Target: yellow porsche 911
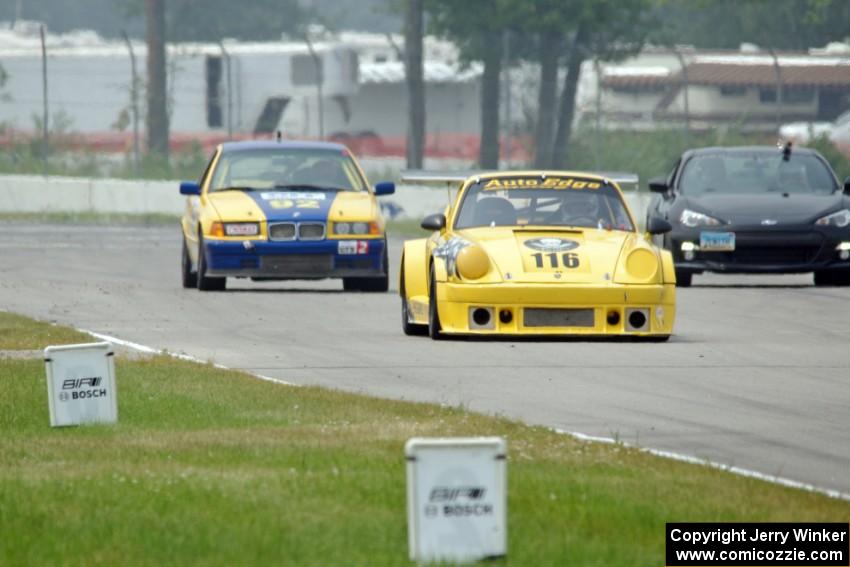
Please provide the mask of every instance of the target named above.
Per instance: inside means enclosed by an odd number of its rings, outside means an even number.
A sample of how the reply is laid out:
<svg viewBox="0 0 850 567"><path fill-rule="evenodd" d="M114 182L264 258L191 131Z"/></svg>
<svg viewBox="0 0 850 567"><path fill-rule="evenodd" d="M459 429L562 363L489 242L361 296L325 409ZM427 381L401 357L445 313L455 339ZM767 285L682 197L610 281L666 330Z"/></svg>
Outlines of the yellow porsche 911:
<svg viewBox="0 0 850 567"><path fill-rule="evenodd" d="M434 340L444 335L541 335L628 336L663 341L672 335L675 313L675 274L671 254L653 245L648 236L669 231L671 225L661 218L650 218L645 233L639 232L617 182L602 175L555 171L484 173L467 177L410 172L405 181L461 183L457 195L443 213L427 216L421 226L434 232L429 238L406 241L403 250L399 281L403 329L406 334L429 334Z"/></svg>

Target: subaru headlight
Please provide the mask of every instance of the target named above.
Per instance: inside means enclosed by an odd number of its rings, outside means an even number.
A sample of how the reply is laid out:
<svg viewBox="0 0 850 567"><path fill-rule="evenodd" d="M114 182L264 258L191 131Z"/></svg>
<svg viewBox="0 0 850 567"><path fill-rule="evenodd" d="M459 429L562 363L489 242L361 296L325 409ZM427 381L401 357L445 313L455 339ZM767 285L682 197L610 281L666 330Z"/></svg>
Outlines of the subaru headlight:
<svg viewBox="0 0 850 567"><path fill-rule="evenodd" d="M691 210L687 209L682 211L679 221L685 226L693 228L701 226L718 226L723 224L720 220L705 214Z"/></svg>
<svg viewBox="0 0 850 567"><path fill-rule="evenodd" d="M825 226L832 226L842 228L850 225L850 209L843 209L820 218L814 222L816 225Z"/></svg>

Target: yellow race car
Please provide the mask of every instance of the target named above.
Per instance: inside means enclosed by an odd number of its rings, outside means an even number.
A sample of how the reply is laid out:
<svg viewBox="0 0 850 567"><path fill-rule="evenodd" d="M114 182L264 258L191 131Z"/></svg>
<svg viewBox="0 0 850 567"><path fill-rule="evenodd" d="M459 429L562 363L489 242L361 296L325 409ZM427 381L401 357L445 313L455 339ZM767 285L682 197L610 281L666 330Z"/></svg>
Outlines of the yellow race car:
<svg viewBox="0 0 850 567"><path fill-rule="evenodd" d="M183 236L181 271L183 287L204 290L225 290L227 277L275 280L340 278L345 290L384 292L388 290L388 266L385 225L376 196L393 194L395 187L391 181L370 187L362 170L353 155L343 145L321 142L275 141L244 141L220 144L199 182L182 182L180 192L187 197L186 209L181 221Z"/></svg>
<svg viewBox="0 0 850 567"><path fill-rule="evenodd" d="M639 232L614 176L558 171L491 172L465 176L409 172L403 180L414 183L448 183L460 188L445 212L424 218L422 228L435 231L429 238L406 241L402 253L399 285L403 329L406 334L429 334L434 340L444 335L538 335L625 336L664 341L672 334L675 315L675 274L671 253L654 246L647 235L662 234L672 229L666 220L651 218L644 234Z"/></svg>

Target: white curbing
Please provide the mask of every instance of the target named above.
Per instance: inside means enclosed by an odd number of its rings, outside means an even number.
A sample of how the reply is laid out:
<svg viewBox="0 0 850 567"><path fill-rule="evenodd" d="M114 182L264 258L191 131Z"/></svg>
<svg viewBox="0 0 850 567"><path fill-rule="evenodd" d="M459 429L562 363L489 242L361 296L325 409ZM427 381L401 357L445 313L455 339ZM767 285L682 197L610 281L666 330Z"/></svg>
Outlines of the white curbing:
<svg viewBox="0 0 850 567"><path fill-rule="evenodd" d="M643 447L639 447L608 437L594 436L565 430L557 428L551 428L556 433L570 436L580 441L619 445L663 458L695 465L705 466L740 476L754 479L786 487L824 495L831 498L850 501L850 495L836 490L818 487L814 485L745 468L728 465L697 457L665 450ZM164 354L182 360L204 364L204 361L191 355L158 350L148 346L88 330L80 329L80 331L102 340L141 352L155 354ZM283 380L241 370L240 371L261 380L287 386L300 387L300 385ZM234 370L224 365L214 363L214 367L225 370Z"/></svg>
<svg viewBox="0 0 850 567"><path fill-rule="evenodd" d="M749 469L720 463L688 455L665 450L635 446L612 438L595 436L553 428L556 433L567 435L582 441L619 445L663 458L691 464L705 466L734 474L742 477L751 478L787 487L825 495L832 498L850 501L850 494L844 493L837 490L821 488L810 484Z"/></svg>

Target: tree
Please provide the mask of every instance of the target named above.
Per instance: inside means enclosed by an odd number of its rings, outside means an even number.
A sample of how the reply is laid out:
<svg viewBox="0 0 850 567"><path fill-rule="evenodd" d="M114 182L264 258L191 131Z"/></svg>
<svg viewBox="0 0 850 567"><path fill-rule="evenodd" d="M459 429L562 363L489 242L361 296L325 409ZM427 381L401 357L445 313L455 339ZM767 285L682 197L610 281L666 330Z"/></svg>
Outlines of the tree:
<svg viewBox="0 0 850 567"><path fill-rule="evenodd" d="M654 42L667 44L684 43L707 48L738 48L743 41L777 49L803 50L816 46L822 46L831 41L844 41L849 35L847 24L850 19L850 3L845 0L660 0L653 13L660 22L652 38Z"/></svg>
<svg viewBox="0 0 850 567"><path fill-rule="evenodd" d="M148 151L153 154L159 155L167 161L169 152L169 127L167 109L166 80L165 25L165 0L145 0L146 34L148 54L147 59L147 137Z"/></svg>
<svg viewBox="0 0 850 567"><path fill-rule="evenodd" d="M483 72L481 86L479 167L493 169L498 167L500 151L499 135L500 83L503 66L503 34L509 24L512 6L518 0L429 0L426 7L430 16L430 27L436 34L449 38L458 46L462 63L469 64L473 61L483 61Z"/></svg>
<svg viewBox="0 0 850 567"><path fill-rule="evenodd" d="M575 104L582 63L587 58L607 60L616 60L637 52L642 48L648 36L655 27L655 21L651 15L651 0L596 0L592 2L585 0L579 3L572 19L576 27L568 56L567 68L561 93L556 135L552 148L551 167L562 168L566 166L575 111Z"/></svg>
<svg viewBox="0 0 850 567"><path fill-rule="evenodd" d="M405 34L405 65L409 107L408 116L407 149L407 168L422 168L423 163L425 136L425 106L423 68L423 0L407 0Z"/></svg>

